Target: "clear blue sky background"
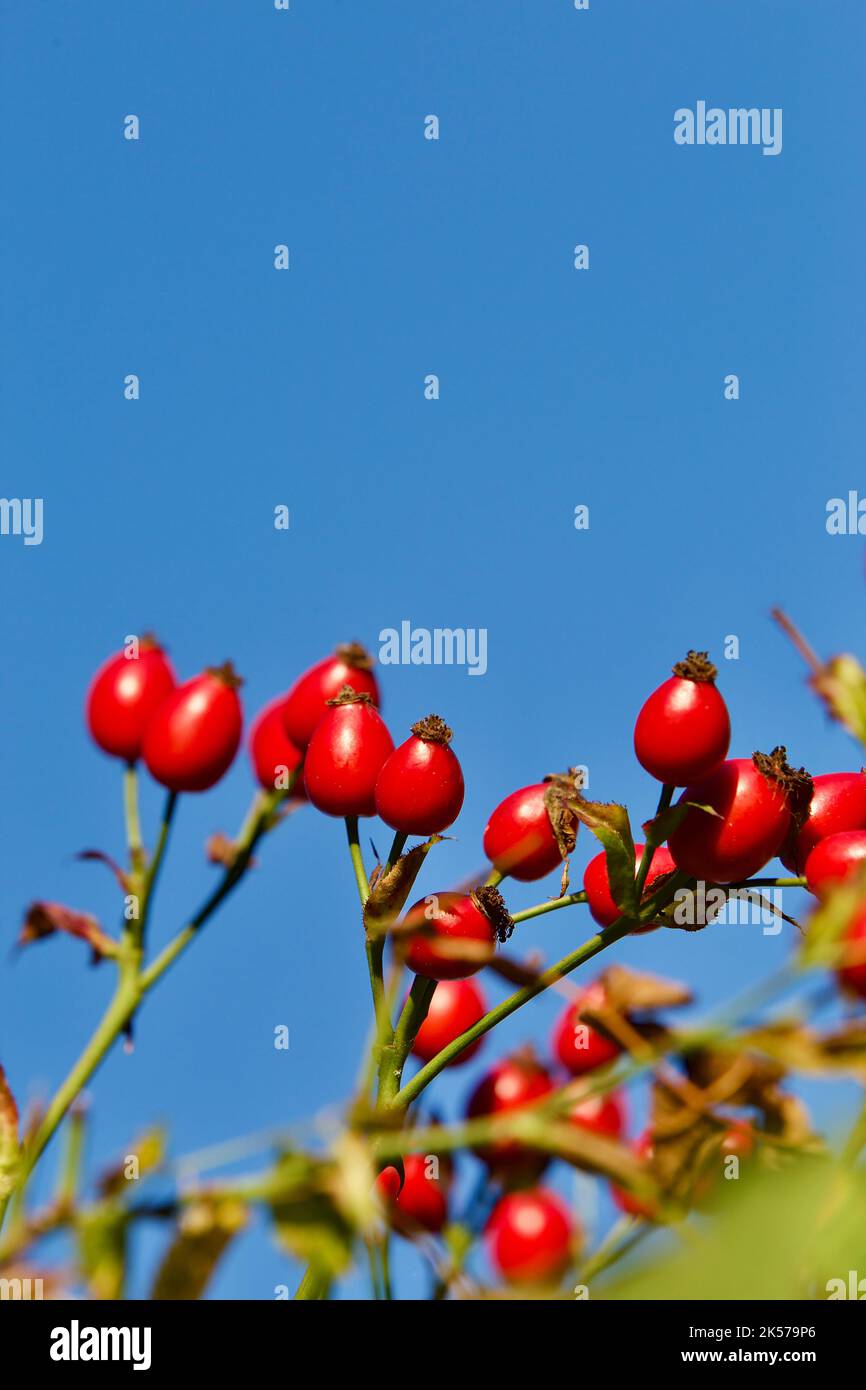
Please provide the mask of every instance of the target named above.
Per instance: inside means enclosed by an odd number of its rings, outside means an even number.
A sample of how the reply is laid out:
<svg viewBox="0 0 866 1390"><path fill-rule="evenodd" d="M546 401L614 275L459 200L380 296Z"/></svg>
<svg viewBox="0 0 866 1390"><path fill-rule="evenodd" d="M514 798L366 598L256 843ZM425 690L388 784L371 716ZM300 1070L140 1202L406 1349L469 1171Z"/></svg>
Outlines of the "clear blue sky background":
<svg viewBox="0 0 866 1390"><path fill-rule="evenodd" d="M448 667L384 671L385 712L397 736L431 709L452 723L468 787L456 842L442 847L422 883L431 892L475 871L487 812L509 790L575 761L589 764L593 793L627 802L637 823L652 811L657 788L633 761L631 727L641 700L691 645L720 656L726 634L740 637L740 658L721 669L739 756L780 741L815 771L858 766L858 752L805 691L801 665L767 618L782 602L824 651L862 645L863 541L825 534L825 502L863 484L864 392L863 6L850 0L603 2L577 13L569 0L295 1L287 14L263 0L73 5L2 0L3 333L0 367L4 495L44 497L45 543L0 538L4 719L2 924L9 945L30 899L58 899L116 921L116 892L106 872L72 859L84 846L122 852L119 768L88 744L81 706L91 672L128 632L155 627L184 675L232 656L252 712L334 644L397 624L487 628L490 670L482 679ZM166 1120L174 1155L304 1116L348 1094L367 1022L368 996L355 898L340 824L305 812L264 848L260 868L145 1007L133 1056L113 1055L94 1084L92 1159L105 1164L144 1121ZM110 982L75 943L58 940L0 966L0 1054L22 1102L56 1086L86 1037ZM777 966L792 940L721 926L702 934L660 933L616 947L612 958L691 980L708 1007ZM152 935L163 942L213 882L201 850L209 832L237 827L252 789L245 758L213 793L183 802ZM677 148L672 112L697 101L784 109L784 152L767 159L755 148ZM229 1254L212 1292L261 1299L294 1273L260 1231ZM435 1103L454 1116L483 1064L529 1036L544 1046L559 1003L544 998L491 1038L481 1060L438 1084ZM589 930L578 908L525 929L514 943L556 960ZM133 1289L146 1290L159 1242L143 1237ZM424 1291L419 1265L403 1257L402 1292ZM508 894L515 908L555 890L554 881ZM841 1093L809 1089L830 1124ZM162 797L147 785L143 811L152 830ZM574 243L590 244L591 270L572 269ZM290 245L291 271L273 270L274 245ZM141 401L124 401L123 378L140 374ZM291 507L291 531L273 531L276 504ZM740 375L741 400L723 400L723 377ZM441 376L441 400L423 399L425 374ZM122 139L128 113L141 117L140 142ZM289 1053L271 1047L277 1023L291 1030ZM590 505L590 531L574 531L576 504ZM422 138L428 113L442 121L438 144ZM594 846L582 835L574 865L579 875Z"/></svg>

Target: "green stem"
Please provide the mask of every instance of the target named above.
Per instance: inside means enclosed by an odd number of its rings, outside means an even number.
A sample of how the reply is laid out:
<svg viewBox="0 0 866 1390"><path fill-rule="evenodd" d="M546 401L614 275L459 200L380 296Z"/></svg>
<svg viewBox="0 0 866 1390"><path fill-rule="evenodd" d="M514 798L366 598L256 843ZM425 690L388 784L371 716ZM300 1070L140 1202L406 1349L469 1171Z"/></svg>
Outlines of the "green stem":
<svg viewBox="0 0 866 1390"><path fill-rule="evenodd" d="M134 763L130 763L125 767L123 777L124 799L124 812L127 842L132 869L135 874L142 872L144 865L144 852L138 803L138 787L137 770Z"/></svg>
<svg viewBox="0 0 866 1390"><path fill-rule="evenodd" d="M304 1275L295 1295L295 1300L305 1300L312 1301L324 1299L327 1295L331 1281L330 1276L323 1270L311 1264Z"/></svg>
<svg viewBox="0 0 866 1390"><path fill-rule="evenodd" d="M362 907L366 906L370 891L359 840L358 817L354 816L347 816L345 821L350 853L360 899Z"/></svg>
<svg viewBox="0 0 866 1390"><path fill-rule="evenodd" d="M580 891L555 899L549 900L513 914L512 919L516 924L571 905L587 903L587 893Z"/></svg>
<svg viewBox="0 0 866 1390"><path fill-rule="evenodd" d="M90 1080L118 1036L134 1013L141 996L140 985L132 970L122 973L118 987L102 1019L73 1067L57 1091L26 1148L18 1181L21 1186L25 1183L75 1098Z"/></svg>
<svg viewBox="0 0 866 1390"><path fill-rule="evenodd" d="M643 891L650 868L654 852L660 842L655 840L648 832L641 860L635 879L636 902L640 903ZM655 818L659 817L670 807L675 789L674 785L664 784L661 790L657 806Z"/></svg>
<svg viewBox="0 0 866 1390"><path fill-rule="evenodd" d="M477 1023L449 1044L418 1072L389 1102L396 1108L409 1106L444 1068L473 1042L582 964L631 932L636 924L633 918L620 917L617 921L591 938L571 953L539 975L535 982L519 990L489 1012Z"/></svg>
<svg viewBox="0 0 866 1390"><path fill-rule="evenodd" d="M143 875L140 914L140 920L138 926L138 941L143 944L147 922L149 918L156 884L168 842L169 835L177 804L177 793L171 791L167 797L156 844L153 855Z"/></svg>
<svg viewBox="0 0 866 1390"><path fill-rule="evenodd" d="M80 1183L83 1159L85 1123L85 1115L80 1106L72 1109L65 1132L65 1142L57 1193L57 1198L61 1205L71 1207L75 1201Z"/></svg>
<svg viewBox="0 0 866 1390"><path fill-rule="evenodd" d="M389 872L397 862L401 856L407 840L408 835L398 831L395 833L388 857L384 872Z"/></svg>
<svg viewBox="0 0 866 1390"><path fill-rule="evenodd" d="M493 868L485 881L485 886L498 886L503 880L505 875L498 870Z"/></svg>
<svg viewBox="0 0 866 1390"><path fill-rule="evenodd" d="M396 1027L392 1043L383 1049L380 1070L379 1102L387 1106L396 1100L402 1078L402 1072L418 1031L425 1019L435 990L436 982L420 975L416 975Z"/></svg>

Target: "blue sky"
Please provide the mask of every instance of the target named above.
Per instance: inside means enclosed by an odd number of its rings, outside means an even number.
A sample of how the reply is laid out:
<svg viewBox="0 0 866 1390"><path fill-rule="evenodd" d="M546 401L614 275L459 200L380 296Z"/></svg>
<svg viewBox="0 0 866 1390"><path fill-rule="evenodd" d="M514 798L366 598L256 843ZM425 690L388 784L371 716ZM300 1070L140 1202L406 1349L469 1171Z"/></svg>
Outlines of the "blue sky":
<svg viewBox="0 0 866 1390"><path fill-rule="evenodd" d="M767 610L781 602L825 652L862 644L863 541L826 534L826 501L863 485L864 203L855 158L866 134L859 71L866 21L861 5L792 0L593 4L581 13L567 0L445 0L436 5L295 0L287 14L265 1L74 6L3 1L0 106L8 209L1 234L6 329L0 361L4 496L44 498L43 545L0 536L5 723L2 919L9 944L30 899L59 899L114 921L117 905L109 876L72 858L84 846L121 852L119 769L88 744L81 709L91 671L130 632L155 627L184 675L230 656L246 678L245 707L252 713L337 642L400 624L488 629L488 672L401 666L384 671L385 713L396 735L432 709L449 719L468 782L464 815L421 884L431 892L476 871L486 814L506 792L572 762L589 764L593 793L627 802L636 825L653 810L656 787L633 761L630 732L640 702L690 646L720 657L726 634L740 638L740 660L721 663L738 756L780 742L815 771L859 766L858 750L824 719ZM367 986L342 825L304 812L263 849L260 868L146 1006L133 1056L113 1055L94 1085L93 1160L116 1156L142 1122L165 1119L175 1154L308 1115L350 1090L367 1019ZM57 941L0 966L0 1056L22 1101L53 1088L84 1041L109 983L71 943ZM775 968L792 944L748 928L718 928L693 937L663 932L616 947L615 959L690 980L707 1007ZM215 792L183 801L152 933L160 943L210 886L203 839L240 822L252 785L242 758ZM677 147L672 113L697 102L784 109L784 149L775 159L752 147ZM543 999L492 1037L477 1062L438 1084L435 1102L453 1116L483 1064L529 1036L544 1047L558 1005ZM226 1259L215 1294L268 1299L288 1266L256 1232ZM578 911L545 917L518 940L556 960L589 931ZM554 891L553 882L510 892L516 908ZM157 1245L144 1239L135 1288L145 1287ZM841 1093L817 1092L819 1112L832 1123ZM290 1052L273 1052L272 1028L290 1026ZM415 1262L404 1259L404 1290L423 1289ZM589 244L590 270L572 269L574 244ZM161 797L148 785L143 808L152 828ZM290 531L273 530L274 506L291 508ZM276 244L290 246L291 270L272 268ZM140 375L141 400L124 400L126 374ZM127 114L140 116L140 141L122 138ZM727 374L740 375L740 400L723 399ZM439 115L440 140L424 140L424 117ZM440 400L424 400L427 374L440 376ZM590 506L589 531L572 525L577 504ZM594 850L582 835L577 872Z"/></svg>

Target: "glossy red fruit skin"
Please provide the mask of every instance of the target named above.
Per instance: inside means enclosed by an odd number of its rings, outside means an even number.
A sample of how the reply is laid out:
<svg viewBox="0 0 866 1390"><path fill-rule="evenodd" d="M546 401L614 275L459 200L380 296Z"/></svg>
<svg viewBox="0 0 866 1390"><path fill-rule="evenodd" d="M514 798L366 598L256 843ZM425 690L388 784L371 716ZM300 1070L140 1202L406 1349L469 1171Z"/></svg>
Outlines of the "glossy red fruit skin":
<svg viewBox="0 0 866 1390"><path fill-rule="evenodd" d="M404 834L426 836L442 832L454 823L462 807L464 796L464 781L459 761L447 743L427 740L414 734L397 748L384 765L377 780L375 795L378 816L391 828Z"/></svg>
<svg viewBox="0 0 866 1390"><path fill-rule="evenodd" d="M406 957L407 967L415 973L438 981L465 979L475 974L494 957L496 934L492 924L470 895L443 891L416 902L405 916L406 928L421 924L432 929L433 935L419 931L411 938ZM461 943L468 945L465 955L461 955Z"/></svg>
<svg viewBox="0 0 866 1390"><path fill-rule="evenodd" d="M835 833L818 842L807 858L804 869L808 890L820 899L826 897L831 890L862 867L866 858L866 830L854 830Z"/></svg>
<svg viewBox="0 0 866 1390"><path fill-rule="evenodd" d="M620 1092L614 1091L602 1095L590 1097L574 1106L568 1113L567 1117L570 1123L606 1137L621 1139L626 1129L626 1116L624 1100Z"/></svg>
<svg viewBox="0 0 866 1390"><path fill-rule="evenodd" d="M781 787L758 770L750 758L725 761L709 778L686 788L679 800L712 806L720 814L715 816L696 807L689 809L680 825L668 838L669 849L678 868L696 879L721 884L747 879L756 873L777 854L792 822L787 800Z"/></svg>
<svg viewBox="0 0 866 1390"><path fill-rule="evenodd" d="M282 712L285 697L278 697L263 708L252 724L249 739L249 754L254 773L261 787L266 790L274 791L277 780L285 777L284 768L290 775L303 761L303 753L290 741L285 733ZM291 799L306 799L302 775L296 781Z"/></svg>
<svg viewBox="0 0 866 1390"><path fill-rule="evenodd" d="M786 838L779 855L782 862L791 873L802 874L808 857L819 841L842 831L866 829L866 775L862 772L840 772L817 775L813 780L813 791L807 817L798 833L794 828Z"/></svg>
<svg viewBox="0 0 866 1390"><path fill-rule="evenodd" d="M603 926L611 925L621 914L611 894L605 854L603 850L591 860L584 873L583 885L591 915L597 923ZM664 875L673 871L676 867L668 849L661 845L653 854L642 897L644 901L651 895L654 884ZM635 846L635 873L639 868L644 848L643 844Z"/></svg>
<svg viewBox="0 0 866 1390"><path fill-rule="evenodd" d="M242 707L237 691L237 680L227 667L222 670L208 670L177 688L160 706L149 722L144 739L143 756L147 767L154 779L173 792L204 791L216 784L231 765L241 741L243 721Z"/></svg>
<svg viewBox="0 0 866 1390"><path fill-rule="evenodd" d="M506 1282L520 1285L558 1283L571 1262L575 1231L568 1209L557 1195L542 1187L507 1194L497 1203L487 1223L485 1238L491 1264Z"/></svg>
<svg viewBox="0 0 866 1390"><path fill-rule="evenodd" d="M836 972L837 980L844 991L866 1000L866 907L856 914L844 936L841 955L842 966Z"/></svg>
<svg viewBox="0 0 866 1390"><path fill-rule="evenodd" d="M380 694L376 679L369 667L370 659L362 648L353 643L337 649L336 653L322 660L301 675L287 694L283 708L283 720L286 734L297 748L306 749L320 720L326 711L328 701L337 697L341 689L348 684L357 694L368 694L374 706L380 705Z"/></svg>
<svg viewBox="0 0 866 1390"><path fill-rule="evenodd" d="M510 794L493 811L485 829L483 840L484 853L498 871L522 882L535 881L545 876L561 864L561 856L545 802L546 784L541 783L522 788Z"/></svg>
<svg viewBox="0 0 866 1390"><path fill-rule="evenodd" d="M596 982L581 993L579 998L567 1006L556 1023L552 1039L552 1046L554 1054L565 1068L574 1076L579 1076L615 1061L622 1051L619 1045L582 1020L580 1014L582 1009L590 1008L601 1009L605 1000L604 986Z"/></svg>
<svg viewBox="0 0 866 1390"><path fill-rule="evenodd" d="M626 1189L611 1183L610 1191L616 1205L623 1213L650 1221L655 1220L660 1212L656 1203L641 1199ZM647 1163L651 1162L654 1149L652 1134L648 1131L641 1134L631 1147L637 1158Z"/></svg>
<svg viewBox="0 0 866 1390"><path fill-rule="evenodd" d="M317 809L332 816L372 816L376 815L375 788L379 772L393 750L393 742L384 721L371 703L331 704L320 720L306 752L304 781L308 799Z"/></svg>
<svg viewBox="0 0 866 1390"><path fill-rule="evenodd" d="M637 758L646 771L660 782L676 786L683 786L708 776L725 760L730 742L730 721L725 701L712 681L698 681L674 675L664 682L648 697L637 718L634 734L634 747Z"/></svg>
<svg viewBox="0 0 866 1390"><path fill-rule="evenodd" d="M554 1090L554 1082L548 1070L532 1055L516 1054L497 1063L488 1071L475 1088L468 1101L466 1114L469 1119L483 1118L510 1112L537 1101ZM510 1139L475 1148L476 1155L496 1173L513 1178L537 1177L549 1163L547 1156Z"/></svg>
<svg viewBox="0 0 866 1390"><path fill-rule="evenodd" d="M488 1012L483 993L471 979L441 980L436 986L426 1017L417 1034L412 1049L412 1054L423 1062L429 1062L445 1047L480 1020ZM476 1055L483 1043L483 1037L479 1037L447 1065L462 1066Z"/></svg>
<svg viewBox="0 0 866 1390"><path fill-rule="evenodd" d="M126 657L122 651L110 657L99 670L91 683L86 699L86 718L90 734L98 746L108 754L132 763L139 759L147 725L158 708L174 691L176 683L173 670L163 650L154 641L142 638L137 657Z"/></svg>
<svg viewBox="0 0 866 1390"><path fill-rule="evenodd" d="M441 1231L447 1219L447 1198L440 1179L428 1175L429 1156L415 1154L404 1157L404 1181L400 1187L398 1171L392 1167L384 1169L377 1179L377 1186L390 1212L390 1221L395 1230L408 1236L424 1231L435 1235Z"/></svg>

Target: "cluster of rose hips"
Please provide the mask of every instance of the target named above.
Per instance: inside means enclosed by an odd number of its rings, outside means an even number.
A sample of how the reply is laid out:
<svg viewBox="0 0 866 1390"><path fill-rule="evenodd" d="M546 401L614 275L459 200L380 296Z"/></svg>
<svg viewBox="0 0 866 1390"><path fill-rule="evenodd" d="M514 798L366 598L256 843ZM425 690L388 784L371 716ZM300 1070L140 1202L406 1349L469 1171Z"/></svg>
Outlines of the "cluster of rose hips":
<svg viewBox="0 0 866 1390"><path fill-rule="evenodd" d="M642 705L633 741L639 762L665 789L667 803L679 786L681 811L664 845L656 845L641 880L642 904L673 871L707 883L728 885L749 879L776 855L820 897L866 859L866 775L858 771L813 778L788 766L784 750L729 760L730 719L706 653L692 653ZM447 725L435 714L419 721L397 749L378 710L379 692L368 653L353 643L315 665L259 714L250 732L250 758L261 788L302 797L330 817L379 817L401 837L440 835L454 823L463 804L463 777ZM405 965L436 984L427 1015L414 1040L413 1054L428 1062L485 1016L487 1003L471 977L488 964L513 925L496 883L506 878L536 882L558 868L574 849L579 822L573 802L581 793L568 773L514 791L493 810L482 838L492 881L470 892L430 894L409 908L401 925ZM154 778L173 793L201 791L213 786L230 766L240 744L243 722L237 678L228 663L178 685L166 655L153 639L142 639L134 656L122 652L109 660L93 680L86 705L89 728L99 747L131 764L141 758ZM486 1226L491 1258L504 1277L518 1281L553 1280L568 1266L578 1234L560 1198L536 1184L548 1160L512 1140L478 1150L503 1192ZM450 1164L433 1176L423 1155L410 1155L402 1168L387 1167L378 1180L395 1229L440 1231L446 1219ZM469 1099L468 1117L494 1116L537 1101L555 1090L554 1075L537 1058L524 1052L494 1065ZM581 1018L604 1003L597 983L566 1008L554 1035L555 1058L573 1078L615 1061L621 1046ZM583 885L590 913L602 927L623 915L609 883L607 854L602 850L585 869ZM617 1140L624 1132L622 1098L614 1094L577 1103L569 1118ZM845 986L866 998L866 959L838 971ZM627 1193L614 1193L625 1210L650 1218L654 1212ZM725 1139L731 1151L744 1152L751 1141L735 1125ZM859 947L866 939L866 907L849 932ZM452 1059L452 1066L467 1062L480 1047L480 1039ZM643 1158L651 1157L652 1137L646 1134L636 1145ZM635 876L645 855L642 843L635 847Z"/></svg>

